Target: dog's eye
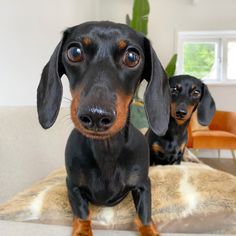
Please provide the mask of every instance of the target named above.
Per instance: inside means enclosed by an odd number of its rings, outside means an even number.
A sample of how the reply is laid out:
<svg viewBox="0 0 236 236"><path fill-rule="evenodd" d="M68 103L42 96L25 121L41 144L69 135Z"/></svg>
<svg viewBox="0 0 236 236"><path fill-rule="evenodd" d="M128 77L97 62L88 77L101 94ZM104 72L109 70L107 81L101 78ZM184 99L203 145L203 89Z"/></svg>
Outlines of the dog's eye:
<svg viewBox="0 0 236 236"><path fill-rule="evenodd" d="M200 91L196 90L192 91L192 95L195 99L196 98L200 97Z"/></svg>
<svg viewBox="0 0 236 236"><path fill-rule="evenodd" d="M133 50L127 50L124 56L123 61L124 64L129 67L134 67L139 63L140 59L140 55L138 54L139 53Z"/></svg>
<svg viewBox="0 0 236 236"><path fill-rule="evenodd" d="M173 87L169 90L171 90L171 94L174 95L178 95L179 92L177 87Z"/></svg>
<svg viewBox="0 0 236 236"><path fill-rule="evenodd" d="M70 48L69 48L67 52L67 56L70 61L75 62L81 62L83 59L83 53L81 49L81 48L74 46Z"/></svg>

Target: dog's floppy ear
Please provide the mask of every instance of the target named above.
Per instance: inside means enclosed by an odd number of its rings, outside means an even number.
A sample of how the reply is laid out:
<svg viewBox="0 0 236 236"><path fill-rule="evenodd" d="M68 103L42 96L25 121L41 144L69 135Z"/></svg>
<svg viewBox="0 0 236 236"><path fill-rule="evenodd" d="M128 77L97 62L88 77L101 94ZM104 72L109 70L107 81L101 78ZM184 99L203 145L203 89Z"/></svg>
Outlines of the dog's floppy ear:
<svg viewBox="0 0 236 236"><path fill-rule="evenodd" d="M207 86L204 83L203 86L203 92L202 97L197 109L197 115L198 121L201 125L205 126L209 125L215 113L216 109L215 103L209 91Z"/></svg>
<svg viewBox="0 0 236 236"><path fill-rule="evenodd" d="M144 96L144 100L146 113L150 127L155 134L160 135L164 135L168 128L170 109L170 92L168 78L159 60L148 39L145 38L145 59L144 72L143 76L148 82L148 84Z"/></svg>
<svg viewBox="0 0 236 236"><path fill-rule="evenodd" d="M64 39L62 39L54 51L49 61L44 68L42 73L40 82L38 86L37 93L37 105L39 121L42 127L46 129L51 127L54 123L58 115L60 107L62 96L62 86L61 77L64 73L64 68L60 60L62 43Z"/></svg>

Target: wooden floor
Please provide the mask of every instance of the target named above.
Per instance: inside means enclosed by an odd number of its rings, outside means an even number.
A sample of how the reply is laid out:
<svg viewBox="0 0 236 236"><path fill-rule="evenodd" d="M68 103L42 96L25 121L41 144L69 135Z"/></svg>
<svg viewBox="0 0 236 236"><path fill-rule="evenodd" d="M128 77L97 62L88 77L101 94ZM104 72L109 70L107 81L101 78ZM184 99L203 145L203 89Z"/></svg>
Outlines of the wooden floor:
<svg viewBox="0 0 236 236"><path fill-rule="evenodd" d="M199 158L201 161L210 166L216 169L218 169L229 173L236 176L236 165L233 159L227 159L219 158L221 159L215 158Z"/></svg>

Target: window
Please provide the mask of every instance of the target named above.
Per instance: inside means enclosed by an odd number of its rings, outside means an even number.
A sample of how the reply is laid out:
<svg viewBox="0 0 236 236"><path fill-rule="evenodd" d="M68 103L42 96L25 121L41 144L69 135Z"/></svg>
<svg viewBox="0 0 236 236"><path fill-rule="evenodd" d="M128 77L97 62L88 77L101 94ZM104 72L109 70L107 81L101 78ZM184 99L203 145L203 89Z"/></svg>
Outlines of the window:
<svg viewBox="0 0 236 236"><path fill-rule="evenodd" d="M179 32L178 37L178 57L177 74L188 74L202 79L207 82L214 82L218 83L223 82L227 83L232 82L236 82L236 32Z"/></svg>
<svg viewBox="0 0 236 236"><path fill-rule="evenodd" d="M234 41L228 41L227 44L227 79L230 80L235 80L236 78L236 40Z"/></svg>

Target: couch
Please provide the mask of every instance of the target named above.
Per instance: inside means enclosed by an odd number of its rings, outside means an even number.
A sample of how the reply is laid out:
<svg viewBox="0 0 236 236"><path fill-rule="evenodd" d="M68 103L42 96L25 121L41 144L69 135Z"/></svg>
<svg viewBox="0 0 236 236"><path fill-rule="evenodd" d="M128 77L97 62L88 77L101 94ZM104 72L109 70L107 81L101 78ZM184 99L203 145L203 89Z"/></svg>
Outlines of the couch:
<svg viewBox="0 0 236 236"><path fill-rule="evenodd" d="M65 173L63 169L64 161L64 150L67 138L73 126L70 117L68 108L62 108L55 124L50 130L44 130L38 125L36 107L0 107L0 183L1 187L0 198L0 228L0 235L14 235L16 231L18 235L70 235L71 228L69 224L60 224L56 221L52 222L41 220L26 220L25 215L17 211L19 201L39 197L45 183L52 183L51 179L55 179L60 186L51 189L51 196L58 196L60 212L67 208L60 217L70 221L71 218L66 197L66 192L64 184L64 177ZM194 215L193 211L205 211L207 202L212 210L210 214L213 220L211 224L215 222L225 220L230 223L234 227L233 231L229 230L228 233L236 232L236 225L231 222L236 222L236 178L222 172L219 172L205 165L199 164L185 164L174 167L170 166L149 169L154 180L157 176L157 183L158 187L154 186L155 194L153 194L154 212L160 218L166 219L160 224L165 235L172 235L180 225L188 228L189 235L194 221L203 224L209 218L206 211L202 214ZM127 227L108 226L106 231L95 230L95 235L138 235L134 232L130 231L122 231L122 229L127 230ZM115 209L115 214L126 210L126 208L131 209L129 213L133 219L132 215L134 211L132 202L128 197L124 203ZM48 209L44 212L51 212L57 208L56 201L52 198ZM94 209L94 212L98 211L107 212L107 208ZM227 194L221 197L222 187ZM218 229L214 233L226 233ZM26 206L22 211L27 213L28 209ZM43 179L50 173L49 179ZM214 189L208 190L212 186L217 186ZM212 173L208 179L207 173ZM220 211L215 209L220 205ZM220 177L219 182L214 178ZM210 191L214 193L208 197ZM203 230L202 235L208 232ZM114 219L110 218L109 220L114 222ZM224 181L229 182L228 186ZM197 202L202 206L198 207ZM59 173L59 177L54 173ZM159 203L161 195L162 201ZM209 227L206 223L204 227ZM31 184L35 187L30 188ZM53 170L54 174L50 174ZM64 213L68 213L64 217ZM101 228L101 224L97 229Z"/></svg>

